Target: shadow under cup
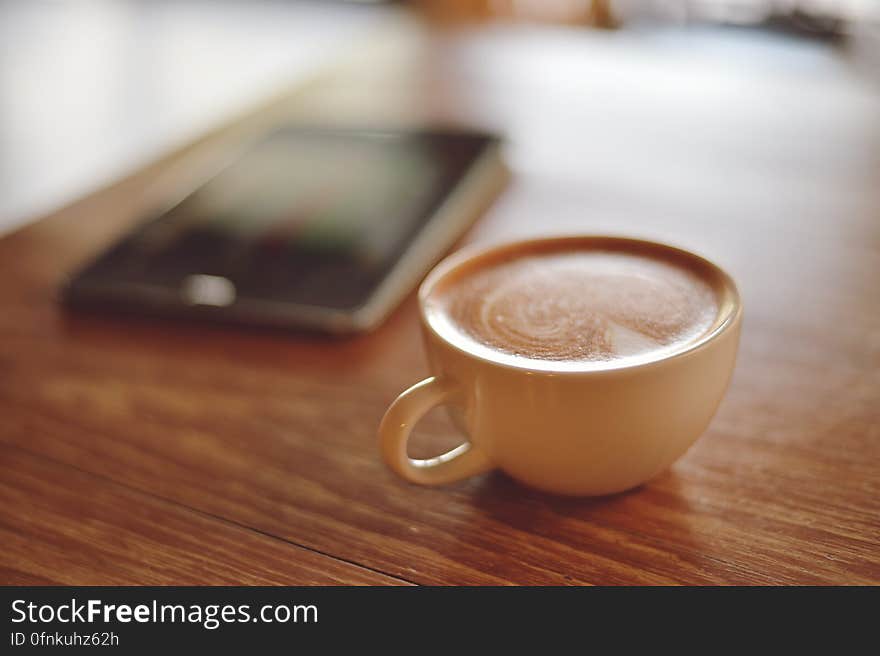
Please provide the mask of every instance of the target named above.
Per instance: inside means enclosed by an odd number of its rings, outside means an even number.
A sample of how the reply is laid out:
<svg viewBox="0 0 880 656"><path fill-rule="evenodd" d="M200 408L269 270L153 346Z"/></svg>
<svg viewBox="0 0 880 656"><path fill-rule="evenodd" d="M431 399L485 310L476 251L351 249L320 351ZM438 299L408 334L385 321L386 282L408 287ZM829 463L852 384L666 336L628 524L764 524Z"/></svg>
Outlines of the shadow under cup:
<svg viewBox="0 0 880 656"><path fill-rule="evenodd" d="M603 495L625 491L654 477L682 455L705 430L724 395L734 368L742 317L742 305L734 281L716 265L692 253L654 242L612 237L563 237L519 242L486 249L468 248L444 260L428 275L419 292L423 336L432 376L402 393L387 411L379 430L383 457L392 470L411 482L428 485L447 483L496 468L527 485L552 493L575 495ZM671 350L657 349L636 357L579 362L527 359L482 347L448 327L448 317L438 316L431 301L450 284L490 265L523 257L554 253L593 252L627 254L668 262L696 273L714 292L719 310L706 331ZM446 405L467 442L440 457L417 461L408 457L406 447L411 429L426 412L438 405Z"/></svg>

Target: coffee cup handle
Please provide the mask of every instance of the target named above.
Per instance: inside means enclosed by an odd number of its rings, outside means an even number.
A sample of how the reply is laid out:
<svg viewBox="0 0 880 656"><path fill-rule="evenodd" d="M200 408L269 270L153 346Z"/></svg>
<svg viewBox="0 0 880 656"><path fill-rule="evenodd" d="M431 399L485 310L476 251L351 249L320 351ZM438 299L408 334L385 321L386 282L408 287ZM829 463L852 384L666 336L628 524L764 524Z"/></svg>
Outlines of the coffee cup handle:
<svg viewBox="0 0 880 656"><path fill-rule="evenodd" d="M489 470L494 467L485 454L467 442L439 456L426 459L412 459L407 454L407 443L413 427L433 407L449 402L457 392L456 386L447 380L431 377L414 385L399 395L385 413L379 428L380 445L384 460L393 471L408 481L423 485L440 485L460 480Z"/></svg>

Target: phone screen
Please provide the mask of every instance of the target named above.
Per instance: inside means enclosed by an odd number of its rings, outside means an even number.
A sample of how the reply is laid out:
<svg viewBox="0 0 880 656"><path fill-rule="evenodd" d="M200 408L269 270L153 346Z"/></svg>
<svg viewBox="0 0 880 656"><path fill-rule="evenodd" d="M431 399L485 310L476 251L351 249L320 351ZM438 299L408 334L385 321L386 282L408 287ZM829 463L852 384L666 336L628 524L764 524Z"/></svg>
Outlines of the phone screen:
<svg viewBox="0 0 880 656"><path fill-rule="evenodd" d="M464 174L494 138L470 133L311 130L283 128L266 135L197 190L159 216L147 222L89 267L80 277L142 287L182 289L192 277L230 281L239 297L285 302L345 310L356 308L365 302Z"/></svg>

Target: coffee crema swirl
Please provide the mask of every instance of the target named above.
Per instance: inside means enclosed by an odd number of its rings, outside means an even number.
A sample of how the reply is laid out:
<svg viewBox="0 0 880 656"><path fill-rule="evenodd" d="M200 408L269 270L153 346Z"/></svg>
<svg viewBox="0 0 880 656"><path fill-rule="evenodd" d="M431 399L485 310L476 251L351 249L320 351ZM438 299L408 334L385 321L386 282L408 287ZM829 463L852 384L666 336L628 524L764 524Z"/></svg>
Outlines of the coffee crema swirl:
<svg viewBox="0 0 880 656"><path fill-rule="evenodd" d="M605 361L636 356L654 351L672 349L696 340L709 329L718 315L718 299L711 285L691 269L663 259L622 252L585 250L525 254L480 266L471 271L454 277L429 300L429 311L439 314L460 335L490 349L527 359L561 361Z"/></svg>

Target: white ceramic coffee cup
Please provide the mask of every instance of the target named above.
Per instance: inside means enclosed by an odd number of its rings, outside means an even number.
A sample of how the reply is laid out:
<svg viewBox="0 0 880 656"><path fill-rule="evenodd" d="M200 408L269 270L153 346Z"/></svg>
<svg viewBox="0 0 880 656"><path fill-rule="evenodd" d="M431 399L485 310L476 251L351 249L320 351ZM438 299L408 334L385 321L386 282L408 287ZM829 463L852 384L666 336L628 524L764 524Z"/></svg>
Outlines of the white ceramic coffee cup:
<svg viewBox="0 0 880 656"><path fill-rule="evenodd" d="M718 407L734 369L742 316L742 304L733 280L716 265L685 251L653 242L609 237L565 237L508 244L487 249L469 248L444 260L429 274L418 292L424 340L432 375L403 392L388 409L379 428L382 455L391 469L408 481L428 486L448 483L497 468L522 483L547 492L571 495L604 495L627 490L656 476L683 454L705 430ZM440 334L428 319L426 303L437 283L462 266L511 248L527 254L530 248L551 245L575 249L608 247L670 253L690 261L713 276L719 296L719 316L707 334L671 353L649 354L644 360L585 364L560 370L538 366L522 366L508 358L494 358ZM467 441L439 457L417 460L407 456L407 444L412 428L431 408L446 404Z"/></svg>

